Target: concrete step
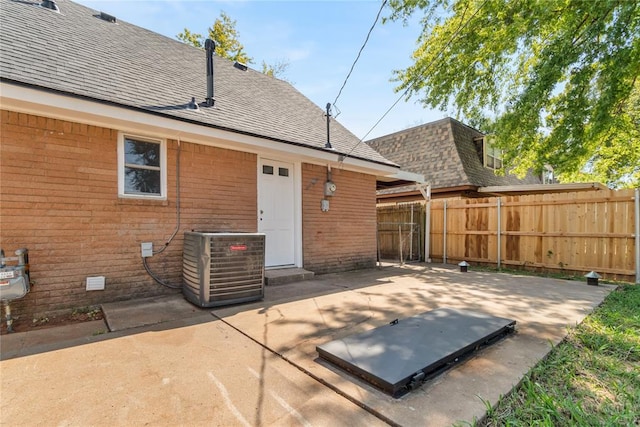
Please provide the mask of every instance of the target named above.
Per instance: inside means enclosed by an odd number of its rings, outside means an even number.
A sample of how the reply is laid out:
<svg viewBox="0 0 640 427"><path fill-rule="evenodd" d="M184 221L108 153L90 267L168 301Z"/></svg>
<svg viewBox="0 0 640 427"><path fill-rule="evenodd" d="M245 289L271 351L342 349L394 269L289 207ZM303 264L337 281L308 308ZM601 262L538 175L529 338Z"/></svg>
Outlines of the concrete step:
<svg viewBox="0 0 640 427"><path fill-rule="evenodd" d="M314 272L309 271L302 268L284 268L280 269L265 270L265 285L277 285L312 279L314 276Z"/></svg>

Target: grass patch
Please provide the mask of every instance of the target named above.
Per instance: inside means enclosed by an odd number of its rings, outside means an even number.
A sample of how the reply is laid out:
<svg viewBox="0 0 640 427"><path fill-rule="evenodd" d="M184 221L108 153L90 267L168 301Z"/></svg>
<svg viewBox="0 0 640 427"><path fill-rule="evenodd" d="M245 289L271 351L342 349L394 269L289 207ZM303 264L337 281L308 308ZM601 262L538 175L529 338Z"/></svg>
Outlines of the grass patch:
<svg viewBox="0 0 640 427"><path fill-rule="evenodd" d="M495 407L489 409L486 417L474 425L479 427L490 426L529 426L533 425L548 426L640 426L640 330L640 285L623 285L610 293L602 304L578 326L570 332L566 339L553 349L546 358L533 368L510 394L502 398Z"/></svg>

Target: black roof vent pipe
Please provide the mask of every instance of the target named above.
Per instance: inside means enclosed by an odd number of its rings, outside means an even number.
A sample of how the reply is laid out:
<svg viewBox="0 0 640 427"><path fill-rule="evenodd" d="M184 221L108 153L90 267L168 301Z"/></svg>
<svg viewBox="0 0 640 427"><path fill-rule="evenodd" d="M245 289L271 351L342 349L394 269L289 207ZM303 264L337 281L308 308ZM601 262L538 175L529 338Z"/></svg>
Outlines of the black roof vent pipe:
<svg viewBox="0 0 640 427"><path fill-rule="evenodd" d="M213 57L215 48L215 44L213 40L207 39L205 42L206 59L207 75L207 89L206 106L210 107L214 105L215 101L214 94L214 76Z"/></svg>
<svg viewBox="0 0 640 427"><path fill-rule="evenodd" d="M43 0L40 5L41 7L49 9L59 13L60 11L59 7L57 5L55 0Z"/></svg>
<svg viewBox="0 0 640 427"><path fill-rule="evenodd" d="M104 12L99 12L101 13L97 16L101 19L108 22L112 23L116 23L117 21L116 17L108 14Z"/></svg>
<svg viewBox="0 0 640 427"><path fill-rule="evenodd" d="M236 61L234 63L234 67L242 71L247 71L248 67L246 64Z"/></svg>

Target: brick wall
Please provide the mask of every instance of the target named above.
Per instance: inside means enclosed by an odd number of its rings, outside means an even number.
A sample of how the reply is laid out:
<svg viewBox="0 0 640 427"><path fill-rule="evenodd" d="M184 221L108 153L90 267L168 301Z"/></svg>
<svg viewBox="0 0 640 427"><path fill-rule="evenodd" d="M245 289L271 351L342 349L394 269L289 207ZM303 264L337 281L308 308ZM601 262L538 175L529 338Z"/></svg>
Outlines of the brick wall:
<svg viewBox="0 0 640 427"><path fill-rule="evenodd" d="M140 242L154 242L154 250L162 247L176 227L176 170L177 140L167 140L167 201L132 200L119 198L117 184L117 130L10 112L2 110L0 120L0 245L10 257L17 248L28 247L33 287L27 297L12 304L16 315L33 315L106 302L173 292L155 283L145 272L140 259ZM182 248L183 231L191 230L256 232L257 189L256 155L181 142L181 226L175 238L165 251L149 260L150 267L160 278L173 283L181 283ZM106 276L105 291L86 291L86 276Z"/></svg>
<svg viewBox="0 0 640 427"><path fill-rule="evenodd" d="M324 186L327 176L327 167L307 164L302 165L303 211L303 241L304 267L316 273L326 273L373 267L376 261L376 223L375 176L362 174L332 168L332 181L338 186L334 196L328 198L330 202L330 211L321 212L321 201L324 196Z"/></svg>

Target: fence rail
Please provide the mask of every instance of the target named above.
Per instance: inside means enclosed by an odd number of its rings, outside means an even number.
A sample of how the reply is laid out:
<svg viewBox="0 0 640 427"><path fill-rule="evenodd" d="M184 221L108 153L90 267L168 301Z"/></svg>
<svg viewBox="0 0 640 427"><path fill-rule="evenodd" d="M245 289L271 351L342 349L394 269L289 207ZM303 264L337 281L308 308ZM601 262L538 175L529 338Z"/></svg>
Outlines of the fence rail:
<svg viewBox="0 0 640 427"><path fill-rule="evenodd" d="M599 191L493 197L473 199L435 200L430 202L392 206L379 206L378 211L378 223L414 222L424 225L429 207L429 224L421 228L420 244L424 246L424 229L430 230L426 256L438 262L455 262L463 260L499 266L505 265L554 271L586 272L593 270L611 277L631 281L640 281L638 238L638 190L600 190ZM398 241L378 236L380 254L396 253Z"/></svg>

